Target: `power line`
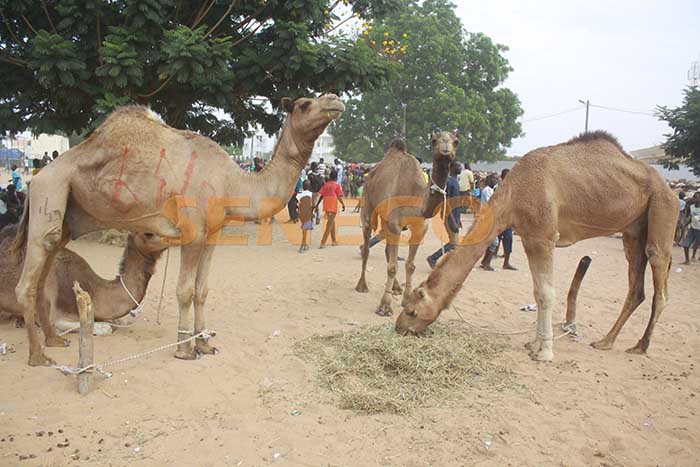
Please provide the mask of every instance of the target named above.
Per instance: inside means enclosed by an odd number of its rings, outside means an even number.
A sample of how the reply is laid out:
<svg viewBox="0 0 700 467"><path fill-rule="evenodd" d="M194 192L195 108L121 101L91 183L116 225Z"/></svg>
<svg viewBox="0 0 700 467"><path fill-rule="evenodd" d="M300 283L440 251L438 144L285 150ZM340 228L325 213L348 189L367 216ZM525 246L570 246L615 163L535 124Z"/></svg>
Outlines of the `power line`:
<svg viewBox="0 0 700 467"><path fill-rule="evenodd" d="M523 123L531 122L550 118L568 113L583 109L586 106L577 106L577 107L564 110L559 112L548 114L543 115L524 120L523 119Z"/></svg>
<svg viewBox="0 0 700 467"><path fill-rule="evenodd" d="M593 107L611 111L614 111L626 113L644 115L653 117L657 117L654 113L643 111L624 109L606 106L591 104L589 106Z"/></svg>

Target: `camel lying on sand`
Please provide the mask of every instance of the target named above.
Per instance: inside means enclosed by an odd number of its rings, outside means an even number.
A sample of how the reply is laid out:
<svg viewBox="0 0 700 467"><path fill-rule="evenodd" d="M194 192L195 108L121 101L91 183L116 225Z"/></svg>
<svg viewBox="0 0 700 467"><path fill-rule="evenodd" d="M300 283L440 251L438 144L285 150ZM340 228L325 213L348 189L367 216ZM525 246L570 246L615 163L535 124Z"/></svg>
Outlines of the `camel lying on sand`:
<svg viewBox="0 0 700 467"><path fill-rule="evenodd" d="M170 239L181 245L180 266L177 294L179 308L178 343L188 336L197 335L193 349L191 339L178 345L174 357L194 360L198 354L213 354L217 351L208 341L204 313L210 264L217 244L228 240L221 237L222 227L231 221L252 220L271 217L286 205L301 172L310 157L314 143L330 122L342 114L344 106L337 96L329 94L318 98L282 99L282 106L288 113L270 164L261 172L253 173L242 170L227 153L211 140L198 134L169 127L147 108L134 106L117 109L83 142L64 153L33 178L25 210L13 248L16 253L26 247L26 256L16 294L24 313L29 342L29 366L52 364L43 352L35 324L38 290L43 286L43 277L58 251L69 241L90 232L114 228L136 233L150 232ZM194 302L194 329L189 311Z"/></svg>
<svg viewBox="0 0 700 467"><path fill-rule="evenodd" d="M127 244L124 250L118 277L112 280L106 280L97 275L82 257L68 249L61 249L50 267L43 287L39 292L38 302L39 308L38 318L44 332L45 346L65 346L69 342L56 334L56 327L59 331L73 329L78 325L78 308L72 288L74 281L78 281L83 289L90 294L94 308L95 321L111 321L125 316L143 300L150 279L154 272L156 262L165 248L162 242L157 236L150 234L130 234L127 238ZM20 278L21 266L8 251L15 236L17 225L11 225L0 231L0 310L15 316L23 316L23 310L16 299L14 290ZM111 333L111 326L107 323L95 322L95 335Z"/></svg>
<svg viewBox="0 0 700 467"><path fill-rule="evenodd" d="M405 144L401 139L393 140L384 157L366 177L361 214L363 236L361 276L356 286L358 292L368 292L365 275L369 252L369 242L372 231L377 229L380 219L382 232L386 237L387 280L382 298L376 313L382 316L392 316L392 293L401 293L401 288L397 278L398 239L403 229L408 228L411 234L409 241L409 253L405 264L406 278L404 294L404 302L411 292L412 284L412 276L415 269L414 259L427 228L426 219L431 218L435 215L437 206L443 201L443 195L425 183L422 169L416 158L407 152ZM432 134L433 162L432 184L444 191L446 185L450 162L455 159L459 139L457 135L449 132L441 132Z"/></svg>
<svg viewBox="0 0 700 467"><path fill-rule="evenodd" d="M533 279L535 300L538 306L537 328L535 339L527 345L534 360L549 361L553 359L552 309L554 305L553 264L553 248L568 246L582 240L622 232L624 248L628 263L629 289L621 313L609 333L601 340L591 345L598 349L610 349L623 326L632 313L644 300L644 279L647 262L651 265L654 287L651 315L643 337L628 352L638 354L646 354L654 327L667 301L667 285L675 227L679 211L678 199L655 169L630 157L612 136L603 131L583 134L565 143L532 151L519 161L482 211L469 233L463 238L459 248L448 255L428 277L411 295L396 322L396 331L402 334L419 332L435 320L443 309L449 305L485 249L496 236L508 227L512 227L520 233Z"/></svg>

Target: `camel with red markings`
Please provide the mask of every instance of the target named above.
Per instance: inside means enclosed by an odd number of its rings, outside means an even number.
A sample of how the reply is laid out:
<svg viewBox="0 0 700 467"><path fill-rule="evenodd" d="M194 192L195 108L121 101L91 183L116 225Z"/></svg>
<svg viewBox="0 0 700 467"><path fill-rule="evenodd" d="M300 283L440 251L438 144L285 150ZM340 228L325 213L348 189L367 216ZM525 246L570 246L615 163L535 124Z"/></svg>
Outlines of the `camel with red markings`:
<svg viewBox="0 0 700 467"><path fill-rule="evenodd" d="M330 94L317 98L283 99L282 106L288 113L270 164L262 172L252 173L243 170L212 140L192 132L170 128L146 107L131 106L118 109L85 141L69 150L33 178L26 208L13 247L16 253L26 248L26 255L20 280L15 290L18 300L23 308L29 341L29 366L52 364L52 360L45 355L38 337L35 321L38 289L42 287L49 267L59 250L70 240L91 232L114 228L136 233L154 233L181 247L177 297L179 309L178 342L189 336L198 336L193 347L190 341L178 345L174 356L181 359L195 359L198 353L213 354L216 350L208 341L204 312L210 263L224 225L232 220L254 220L271 217L285 206L302 170L310 157L314 143L330 122L342 114L344 106L337 96ZM190 311L194 303L194 327Z"/></svg>

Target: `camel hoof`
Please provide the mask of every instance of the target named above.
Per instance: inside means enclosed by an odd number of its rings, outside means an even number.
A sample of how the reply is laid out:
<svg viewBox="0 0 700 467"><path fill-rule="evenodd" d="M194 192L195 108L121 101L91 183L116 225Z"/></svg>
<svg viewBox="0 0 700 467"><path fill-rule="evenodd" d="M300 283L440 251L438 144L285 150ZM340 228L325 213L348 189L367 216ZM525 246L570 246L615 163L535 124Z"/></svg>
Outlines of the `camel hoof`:
<svg viewBox="0 0 700 467"><path fill-rule="evenodd" d="M194 348L190 347L186 349L177 349L174 355L175 358L183 360L194 360L198 358L198 357L197 353Z"/></svg>
<svg viewBox="0 0 700 467"><path fill-rule="evenodd" d="M640 355L644 355L646 354L646 350L644 350L641 346L637 345L633 347L626 350L625 352L631 354Z"/></svg>
<svg viewBox="0 0 700 467"><path fill-rule="evenodd" d="M218 353L218 349L216 347L212 346L205 342L197 342L195 345L195 351L200 354L212 355L216 355Z"/></svg>
<svg viewBox="0 0 700 467"><path fill-rule="evenodd" d="M541 349L537 352L531 352L530 354L530 358L535 361L539 361L548 362L552 361L554 356L552 350Z"/></svg>
<svg viewBox="0 0 700 467"><path fill-rule="evenodd" d="M393 311L389 308L383 307L385 308L381 307L377 309L375 313L379 316L384 317L389 317L393 316Z"/></svg>
<svg viewBox="0 0 700 467"><path fill-rule="evenodd" d="M613 345L612 343L607 341L603 339L599 341L591 343L590 346L598 350L608 350L612 349Z"/></svg>
<svg viewBox="0 0 700 467"><path fill-rule="evenodd" d="M66 347L70 346L70 340L63 338L59 336L50 336L45 339L45 345L48 347Z"/></svg>
<svg viewBox="0 0 700 467"><path fill-rule="evenodd" d="M355 289L358 292L363 293L367 293L369 289L368 288L366 284L366 282L358 282Z"/></svg>
<svg viewBox="0 0 700 467"><path fill-rule="evenodd" d="M531 353L540 348L541 344L539 339L535 339L535 340L525 343L524 346Z"/></svg>
<svg viewBox="0 0 700 467"><path fill-rule="evenodd" d="M55 364L54 360L46 356L42 353L34 354L35 355L30 354L28 360L28 366L50 366Z"/></svg>

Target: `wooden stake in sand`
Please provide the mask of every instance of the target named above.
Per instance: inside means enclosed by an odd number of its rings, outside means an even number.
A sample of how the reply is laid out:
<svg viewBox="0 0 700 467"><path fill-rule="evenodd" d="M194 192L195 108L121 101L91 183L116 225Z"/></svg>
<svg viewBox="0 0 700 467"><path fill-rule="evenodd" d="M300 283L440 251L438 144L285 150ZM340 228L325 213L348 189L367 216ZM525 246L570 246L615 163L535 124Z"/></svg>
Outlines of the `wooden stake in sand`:
<svg viewBox="0 0 700 467"><path fill-rule="evenodd" d="M94 360L93 332L94 324L94 313L91 300L89 294L82 289L77 281L74 284L73 289L76 299L78 305L80 321L79 346L79 357L78 368L85 368L93 364ZM77 375L78 387L78 392L83 395L89 393L93 377L93 368L89 368Z"/></svg>

